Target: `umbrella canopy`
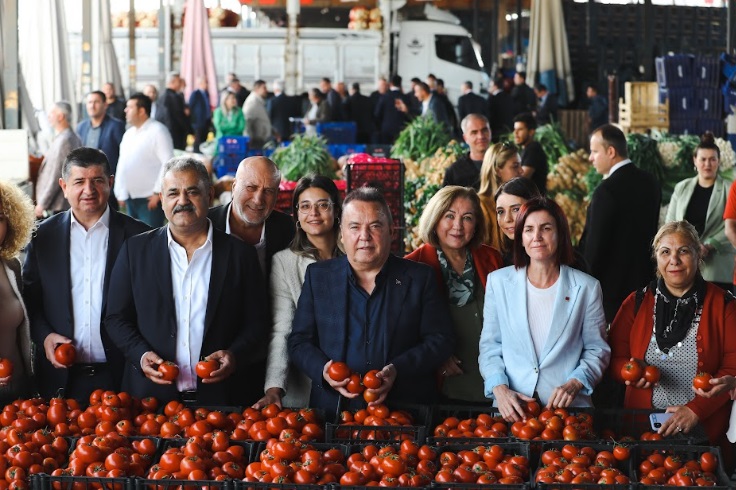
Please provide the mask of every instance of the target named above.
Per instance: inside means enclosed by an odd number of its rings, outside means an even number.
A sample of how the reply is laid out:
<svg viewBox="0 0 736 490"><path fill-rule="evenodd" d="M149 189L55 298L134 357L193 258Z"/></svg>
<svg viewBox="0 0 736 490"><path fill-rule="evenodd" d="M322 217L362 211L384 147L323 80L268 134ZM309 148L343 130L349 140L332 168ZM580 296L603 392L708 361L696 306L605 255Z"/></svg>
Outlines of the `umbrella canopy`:
<svg viewBox="0 0 736 490"><path fill-rule="evenodd" d="M557 95L559 105L566 105L574 99L574 89L570 59L563 13L562 0L532 0L530 24L530 40L527 65L528 80L537 80L548 88L549 92Z"/></svg>
<svg viewBox="0 0 736 490"><path fill-rule="evenodd" d="M122 86L122 79L112 39L112 25L109 0L98 0L91 3L91 48L92 86L93 90L99 90L105 83L110 82L119 90Z"/></svg>
<svg viewBox="0 0 736 490"><path fill-rule="evenodd" d="M70 68L65 12L61 0L26 0L18 3L19 9L19 58L22 72L29 97L34 109L39 110L47 110L54 102L65 100L70 103L74 111L72 120L76 122L77 108L73 79Z"/></svg>
<svg viewBox="0 0 736 490"><path fill-rule="evenodd" d="M209 24L206 9L202 0L187 0L184 20L180 76L186 81L185 97L188 99L192 91L196 89L197 78L203 76L207 77L210 106L216 106L218 102L217 80Z"/></svg>

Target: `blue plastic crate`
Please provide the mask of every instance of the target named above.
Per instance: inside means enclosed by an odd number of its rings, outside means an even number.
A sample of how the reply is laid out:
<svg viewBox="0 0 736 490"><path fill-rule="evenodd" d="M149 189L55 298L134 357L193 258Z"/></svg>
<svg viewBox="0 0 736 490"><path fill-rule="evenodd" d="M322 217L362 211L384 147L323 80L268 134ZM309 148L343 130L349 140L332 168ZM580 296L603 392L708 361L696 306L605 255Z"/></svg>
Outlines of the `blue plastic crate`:
<svg viewBox="0 0 736 490"><path fill-rule="evenodd" d="M349 155L355 153L364 153L366 150L366 145L360 144L328 144L328 151L333 158L337 159L345 155Z"/></svg>
<svg viewBox="0 0 736 490"><path fill-rule="evenodd" d="M664 70L666 79L665 84L668 88L681 87L691 87L693 84L693 63L694 57L691 55L678 54L664 57Z"/></svg>
<svg viewBox="0 0 736 490"><path fill-rule="evenodd" d="M236 155L245 156L248 150L249 136L223 136L218 142L218 154Z"/></svg>
<svg viewBox="0 0 736 490"><path fill-rule="evenodd" d="M697 106L699 118L704 118L715 119L721 117L723 105L721 92L715 88L696 87L695 92L695 102Z"/></svg>
<svg viewBox="0 0 736 490"><path fill-rule="evenodd" d="M695 94L693 88L668 88L669 108L670 118L689 118L696 119L698 108L695 102Z"/></svg>
<svg viewBox="0 0 736 490"><path fill-rule="evenodd" d="M213 161L213 170L216 176L220 178L226 175L235 175L239 164L243 157L237 156L219 154Z"/></svg>
<svg viewBox="0 0 736 490"><path fill-rule="evenodd" d="M670 117L670 133L672 134L681 135L698 134L698 128L697 119L693 118L674 118Z"/></svg>
<svg viewBox="0 0 736 490"><path fill-rule="evenodd" d="M324 136L328 143L329 144L353 144L356 142L357 126L356 122L332 122L330 123L317 123L316 128L317 134Z"/></svg>
<svg viewBox="0 0 736 490"><path fill-rule="evenodd" d="M698 131L698 134L702 134L709 130L716 137L723 137L725 133L725 125L723 120L719 118L699 118L697 127Z"/></svg>
<svg viewBox="0 0 736 490"><path fill-rule="evenodd" d="M694 85L698 87L703 87L714 88L719 85L720 73L719 59L708 56L700 55L695 57L693 65L693 71Z"/></svg>
<svg viewBox="0 0 736 490"><path fill-rule="evenodd" d="M656 80L660 88L667 88L667 78L666 74L664 57L655 57L655 64Z"/></svg>

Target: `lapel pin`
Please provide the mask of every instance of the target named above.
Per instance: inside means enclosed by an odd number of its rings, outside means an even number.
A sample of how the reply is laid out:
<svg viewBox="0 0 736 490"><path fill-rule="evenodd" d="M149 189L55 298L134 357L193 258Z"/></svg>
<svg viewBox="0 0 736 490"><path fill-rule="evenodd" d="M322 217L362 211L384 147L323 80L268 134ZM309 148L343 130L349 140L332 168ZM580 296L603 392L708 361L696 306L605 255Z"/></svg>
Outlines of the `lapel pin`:
<svg viewBox="0 0 736 490"><path fill-rule="evenodd" d="M571 299L569 297L565 297L565 301L569 301Z"/></svg>
<svg viewBox="0 0 736 490"><path fill-rule="evenodd" d="M400 286L402 284L400 280L396 279L395 282L395 284Z"/></svg>

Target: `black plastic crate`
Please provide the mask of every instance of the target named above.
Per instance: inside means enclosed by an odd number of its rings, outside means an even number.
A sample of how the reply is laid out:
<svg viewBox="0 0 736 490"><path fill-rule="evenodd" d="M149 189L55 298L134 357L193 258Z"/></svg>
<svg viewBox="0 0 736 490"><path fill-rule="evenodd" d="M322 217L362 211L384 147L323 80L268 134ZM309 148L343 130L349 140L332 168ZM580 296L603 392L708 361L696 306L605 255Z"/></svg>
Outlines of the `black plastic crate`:
<svg viewBox="0 0 736 490"><path fill-rule="evenodd" d="M723 105L721 91L716 87L710 88L700 87L696 87L695 92L695 101L698 113L698 118L717 119L721 119Z"/></svg>
<svg viewBox="0 0 736 490"><path fill-rule="evenodd" d="M326 485L312 484L279 483L250 482L241 481L234 481L234 488L226 489L227 490L273 489L276 490L328 490L334 487L330 484ZM345 487L338 487L344 489ZM191 489L195 490L199 489Z"/></svg>
<svg viewBox="0 0 736 490"><path fill-rule="evenodd" d="M605 437L608 431L612 431L614 439L618 440L626 436L636 439L633 443L646 446L666 443L679 445L690 444L699 444L707 441L707 437L704 433L692 434L678 434L662 440L650 441L644 441L639 438L645 433L652 432L649 415L655 413L664 413L664 410L654 409L596 409L594 416L594 428L600 437Z"/></svg>
<svg viewBox="0 0 736 490"><path fill-rule="evenodd" d="M565 441L561 442L546 442L542 444L538 457L535 474L532 480L535 481L537 471L542 468L541 457L545 451L555 449L560 450L567 445L571 445L578 448L591 447L595 452L608 451L613 452L615 445L611 443L592 442L580 441ZM632 490L635 486L635 470L634 465L636 457L636 445L630 445L630 456L628 461L616 461L616 467L629 478L630 483L626 484L619 484L605 485L605 488L623 490ZM535 484L539 488L550 488L566 490L570 490L574 488L600 488L600 484L596 483L588 484L571 484L559 483L547 484L539 482Z"/></svg>
<svg viewBox="0 0 736 490"><path fill-rule="evenodd" d="M135 483L135 478L128 477L116 478L101 478L82 476L53 476L45 474L34 474L29 476L29 482L31 490L136 490Z"/></svg>
<svg viewBox="0 0 736 490"><path fill-rule="evenodd" d="M260 444L264 444L264 449L266 444L255 441L247 441L229 440L229 446L239 446L244 448L244 457L245 463L253 462L260 452L259 450ZM190 438L169 438L163 440L160 450L157 454L154 464L158 463L158 461L163 453L167 450L174 447L179 448L185 445Z"/></svg>
<svg viewBox="0 0 736 490"><path fill-rule="evenodd" d="M224 480L220 481L208 480L194 480L172 479L151 479L137 478L133 480L134 488L131 490L234 490L238 489L238 481L232 480Z"/></svg>
<svg viewBox="0 0 736 490"><path fill-rule="evenodd" d="M361 425L350 423L339 423L340 405L337 412L336 423L326 423L325 440L329 443L342 443L347 444L384 442L388 443L405 438L409 438L422 445L426 440L427 430L431 414L431 408L425 405L394 403L387 404L391 411L403 411L409 413L412 418L412 425L401 426L391 425Z"/></svg>
<svg viewBox="0 0 736 490"><path fill-rule="evenodd" d="M654 451L661 452L668 455L671 454L676 455L683 459L683 462L692 459L698 459L700 455L705 452L709 452L715 454L718 460L718 466L715 472L717 480L717 485L709 488L724 489L733 487L724 469L720 450L718 447L689 445L684 446L668 444L658 444L660 445L639 446L633 447L632 456L634 460L634 473L637 483L642 476L638 472L639 463ZM637 490L662 490L662 485L647 485L638 483ZM681 487L682 488L693 489L702 487L691 486Z"/></svg>
<svg viewBox="0 0 736 490"><path fill-rule="evenodd" d="M534 474L535 466L535 462L532 456L532 451L529 443L525 442L494 442L492 443L474 443L452 444L433 446L439 456L442 452L449 451L457 453L466 450L474 450L480 446L489 447L494 445L503 448L505 454L524 456L528 461L529 475L526 482L519 484L502 484L480 485L477 483L452 483L432 482L431 488L447 488L470 489L514 489L519 490L531 487L531 480Z"/></svg>

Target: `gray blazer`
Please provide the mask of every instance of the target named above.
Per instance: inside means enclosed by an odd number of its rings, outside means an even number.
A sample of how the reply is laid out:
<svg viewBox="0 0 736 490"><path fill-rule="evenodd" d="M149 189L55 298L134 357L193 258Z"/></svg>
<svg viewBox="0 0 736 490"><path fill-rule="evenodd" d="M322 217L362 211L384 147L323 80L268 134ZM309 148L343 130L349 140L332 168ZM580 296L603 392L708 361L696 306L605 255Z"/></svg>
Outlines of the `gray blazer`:
<svg viewBox="0 0 736 490"><path fill-rule="evenodd" d="M714 282L731 283L734 275L734 257L736 251L725 235L725 223L723 219L723 215L729 188L732 182L719 175L716 180L707 211L704 231L701 240L703 244L712 246L716 249L706 257L701 268L701 272L705 280ZM666 216L666 222L683 220L697 182L697 176L680 182L675 187Z"/></svg>

